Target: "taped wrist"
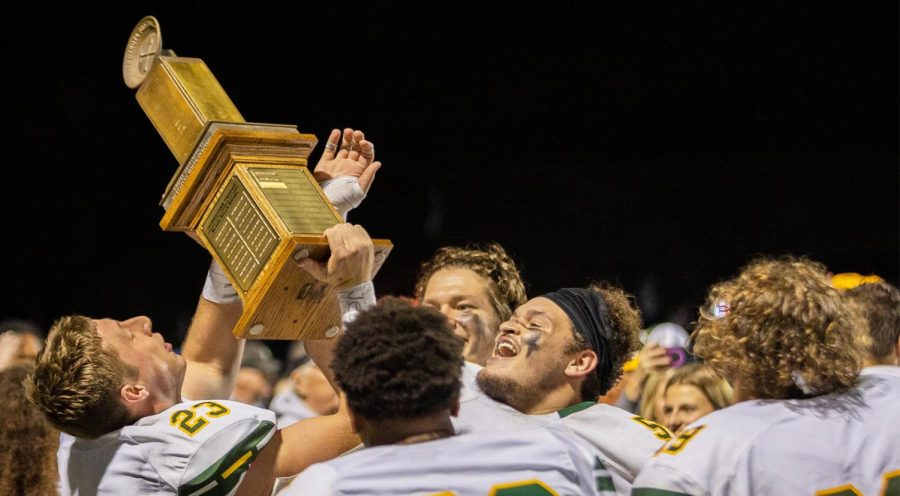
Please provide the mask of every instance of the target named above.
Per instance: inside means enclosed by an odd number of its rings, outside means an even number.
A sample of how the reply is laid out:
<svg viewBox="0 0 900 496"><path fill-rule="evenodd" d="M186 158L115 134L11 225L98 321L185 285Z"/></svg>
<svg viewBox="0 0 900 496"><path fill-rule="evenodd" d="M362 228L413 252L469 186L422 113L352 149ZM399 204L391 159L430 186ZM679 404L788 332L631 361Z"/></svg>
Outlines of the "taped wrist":
<svg viewBox="0 0 900 496"><path fill-rule="evenodd" d="M344 326L354 321L359 313L375 305L376 301L374 286L371 281L350 288L337 290L337 294L342 316L342 322Z"/></svg>
<svg viewBox="0 0 900 496"><path fill-rule="evenodd" d="M214 258L211 263L202 292L202 296L209 301L216 303L223 304L232 303L240 300L236 291L220 266Z"/></svg>
<svg viewBox="0 0 900 496"><path fill-rule="evenodd" d="M342 176L335 178L326 180L320 183L321 188L345 221L349 211L359 206L366 196L359 183L359 178L352 176Z"/></svg>

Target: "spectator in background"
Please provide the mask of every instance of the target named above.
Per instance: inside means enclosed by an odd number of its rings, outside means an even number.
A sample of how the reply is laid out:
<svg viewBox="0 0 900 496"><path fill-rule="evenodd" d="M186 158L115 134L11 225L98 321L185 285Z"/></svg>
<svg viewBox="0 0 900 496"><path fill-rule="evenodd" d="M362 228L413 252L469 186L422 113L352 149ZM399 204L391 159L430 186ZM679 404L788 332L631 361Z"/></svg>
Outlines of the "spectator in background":
<svg viewBox="0 0 900 496"><path fill-rule="evenodd" d="M57 494L58 476L56 458L56 452L59 441L59 432L51 426L36 406L27 400L23 380L33 368L30 364L14 366L0 372L0 448L0 495L43 495Z"/></svg>
<svg viewBox="0 0 900 496"><path fill-rule="evenodd" d="M643 392L640 401L638 405L637 414L649 420L663 424L665 419L664 406L664 395L667 382L677 369L667 368L661 372L653 373L646 379Z"/></svg>
<svg viewBox="0 0 900 496"><path fill-rule="evenodd" d="M7 319L0 323L0 370L18 365L31 363L43 347L44 333L36 323L25 319Z"/></svg>
<svg viewBox="0 0 900 496"><path fill-rule="evenodd" d="M708 367L699 363L692 363L675 370L668 379L662 389L664 393L663 422L671 432L677 434L682 428L713 411L729 406L733 403L733 395L731 386L721 377Z"/></svg>
<svg viewBox="0 0 900 496"><path fill-rule="evenodd" d="M895 366L900 365L900 291L895 287L883 281L881 282L865 283L849 289L845 293L861 310L868 323L868 332L871 342L863 359L864 368L884 365Z"/></svg>
<svg viewBox="0 0 900 496"><path fill-rule="evenodd" d="M270 349L263 341L248 341L245 345L244 353L239 371L238 371L230 398L232 400L259 407L264 408L268 405L271 398L275 379L280 368L280 361L275 359Z"/></svg>
<svg viewBox="0 0 900 496"><path fill-rule="evenodd" d="M670 368L678 368L687 362L689 357L687 350L688 334L682 326L669 322L664 322L647 329L642 340L644 344L637 357L633 372L627 378L615 406L631 412L639 412L646 418L656 421L661 421L661 404L657 407L658 402L653 399L661 400L661 391L659 397L654 396L656 389L647 392L650 387L660 385L660 375Z"/></svg>
<svg viewBox="0 0 900 496"><path fill-rule="evenodd" d="M312 360L305 360L290 371L287 386L274 397L269 407L276 415L278 428L283 428L305 418L331 414L337 412L339 404L339 397L328 381L321 369Z"/></svg>

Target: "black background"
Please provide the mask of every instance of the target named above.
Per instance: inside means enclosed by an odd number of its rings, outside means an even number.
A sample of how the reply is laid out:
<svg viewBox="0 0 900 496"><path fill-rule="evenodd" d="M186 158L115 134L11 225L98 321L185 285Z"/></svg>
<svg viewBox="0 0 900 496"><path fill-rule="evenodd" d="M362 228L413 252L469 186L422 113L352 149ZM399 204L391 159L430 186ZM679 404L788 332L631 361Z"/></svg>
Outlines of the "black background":
<svg viewBox="0 0 900 496"><path fill-rule="evenodd" d="M103 9L41 5L7 11L3 35L3 292L0 317L30 317L46 327L59 315L72 313L123 318L146 313L171 340L186 326L203 282L209 257L184 235L161 232L158 201L177 164L122 80L121 64L128 35L141 17L153 13L161 23L164 49L204 59L248 121L294 124L320 138L315 159L330 128L348 126L365 130L384 165L364 205L350 217L376 237L391 238L397 247L375 282L380 294L410 294L419 264L441 245L497 240L518 260L532 294L602 278L640 294L648 321L689 318L710 284L733 274L756 254L808 255L836 271L874 272L896 283L898 274L898 2L683 4L656 2L622 5L555 2L537 4L389 2L364 4L293 2L288 6L255 2L138 4Z"/></svg>

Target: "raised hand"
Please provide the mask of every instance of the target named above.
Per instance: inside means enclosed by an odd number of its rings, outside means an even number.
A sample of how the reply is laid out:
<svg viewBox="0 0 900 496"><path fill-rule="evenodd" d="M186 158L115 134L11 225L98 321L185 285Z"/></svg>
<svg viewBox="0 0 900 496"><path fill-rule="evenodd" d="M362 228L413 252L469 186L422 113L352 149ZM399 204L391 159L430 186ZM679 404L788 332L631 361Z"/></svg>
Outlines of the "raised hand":
<svg viewBox="0 0 900 496"><path fill-rule="evenodd" d="M342 132L337 129L332 130L326 143L322 156L316 165L313 174L318 182L343 176L357 177L363 192L368 192L374 179L375 174L381 166L381 162L375 161L374 144L366 139L363 131L346 128Z"/></svg>

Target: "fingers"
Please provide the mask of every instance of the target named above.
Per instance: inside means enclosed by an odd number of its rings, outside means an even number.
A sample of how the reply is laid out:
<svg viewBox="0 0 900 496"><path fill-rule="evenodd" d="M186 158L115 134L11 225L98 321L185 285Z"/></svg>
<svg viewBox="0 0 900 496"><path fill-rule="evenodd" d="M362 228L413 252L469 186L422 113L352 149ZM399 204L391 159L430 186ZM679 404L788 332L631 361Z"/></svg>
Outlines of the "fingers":
<svg viewBox="0 0 900 496"><path fill-rule="evenodd" d="M325 265L311 258L304 258L297 262L300 267L305 270L316 279L324 282L327 281L327 271Z"/></svg>
<svg viewBox="0 0 900 496"><path fill-rule="evenodd" d="M343 131L340 149L337 154L337 158L347 158L351 150L354 131L350 128L345 128Z"/></svg>
<svg viewBox="0 0 900 496"><path fill-rule="evenodd" d="M367 193L371 185L374 181L375 175L377 171L381 168L381 162L374 162L366 168L361 174L359 178L359 184L362 190Z"/></svg>
<svg viewBox="0 0 900 496"><path fill-rule="evenodd" d="M367 140L364 139L359 142L359 162L366 166L367 166L375 161L374 144Z"/></svg>
<svg viewBox="0 0 900 496"><path fill-rule="evenodd" d="M323 152L321 160L331 160L335 158L336 152L338 146L340 141L341 133L338 129L333 129L330 134L326 142L325 149Z"/></svg>

